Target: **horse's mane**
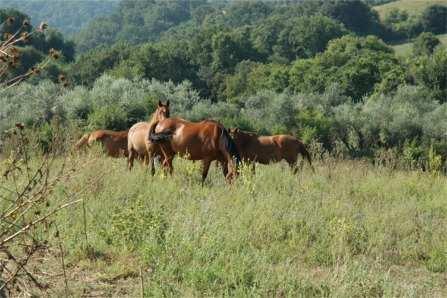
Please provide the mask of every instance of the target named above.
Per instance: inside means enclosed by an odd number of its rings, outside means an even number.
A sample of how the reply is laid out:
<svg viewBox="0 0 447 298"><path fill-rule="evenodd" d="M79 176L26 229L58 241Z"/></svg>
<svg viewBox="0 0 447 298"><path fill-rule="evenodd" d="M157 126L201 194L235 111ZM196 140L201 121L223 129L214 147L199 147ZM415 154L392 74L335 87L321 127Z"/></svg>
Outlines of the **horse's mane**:
<svg viewBox="0 0 447 298"><path fill-rule="evenodd" d="M248 136L255 137L259 137L259 135L253 132L246 131L242 130L238 130L240 131L238 132Z"/></svg>

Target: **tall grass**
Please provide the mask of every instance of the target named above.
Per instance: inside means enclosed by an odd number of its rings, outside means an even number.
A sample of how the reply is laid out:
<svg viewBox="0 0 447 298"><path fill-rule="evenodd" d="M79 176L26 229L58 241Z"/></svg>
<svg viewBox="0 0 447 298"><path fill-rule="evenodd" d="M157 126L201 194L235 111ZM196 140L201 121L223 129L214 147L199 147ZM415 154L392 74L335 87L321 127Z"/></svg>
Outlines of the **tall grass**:
<svg viewBox="0 0 447 298"><path fill-rule="evenodd" d="M316 175L306 167L297 175L293 175L285 164L258 167L254 175L248 166L242 168L240 176L233 185L226 185L220 170L213 166L207 184L202 188L200 181L200 164L177 159L174 176L166 178L161 171L152 178L142 166L129 173L125 168L125 161L100 157L96 153L80 156L72 156L71 162L89 165L80 170L77 177L55 191L56 198L62 200L65 192L88 187L81 195L85 203L86 221L84 225L82 206L62 211L56 220L63 246L67 253L68 270L84 270L83 279L71 282L70 291L79 295L84 291L91 292L105 280L112 281L112 287L101 294L112 295L121 278L126 279L127 286L122 295L139 295L139 267L143 268L144 293L148 295L231 296L412 296L447 296L445 280L447 272L447 237L445 230L447 223L447 180L445 176L415 171L396 171L359 161L343 161L327 157L316 161Z"/></svg>

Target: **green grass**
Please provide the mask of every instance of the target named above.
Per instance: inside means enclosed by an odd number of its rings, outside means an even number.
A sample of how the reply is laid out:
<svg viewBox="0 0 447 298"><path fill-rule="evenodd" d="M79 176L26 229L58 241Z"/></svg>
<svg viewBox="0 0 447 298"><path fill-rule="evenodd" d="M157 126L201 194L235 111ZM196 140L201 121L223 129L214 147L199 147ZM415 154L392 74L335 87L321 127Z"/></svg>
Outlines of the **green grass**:
<svg viewBox="0 0 447 298"><path fill-rule="evenodd" d="M409 43L404 43L396 45L393 45L392 47L395 51L398 56L407 56L411 54L412 52L413 46L413 42L407 42ZM447 47L447 34L443 34L441 35L437 35L437 38L442 42L440 43L446 47Z"/></svg>
<svg viewBox="0 0 447 298"><path fill-rule="evenodd" d="M143 270L144 288L146 296L290 296L294 297L329 296L346 297L447 296L447 256L447 178L416 171L394 171L359 161L339 161L331 159L316 162L316 174L312 174L307 167L295 177L285 164L258 166L255 176L245 167L234 185L226 185L219 169L213 165L206 185L201 188L199 164L177 159L174 177L165 177L159 172L152 178L139 165L130 174L125 168L125 161L89 155L70 159L81 168L75 177L54 190L54 201L62 200L69 194L76 193L85 200L87 215L88 252L85 244L82 205L62 211L56 219L67 255L70 291L76 296L86 294L104 296L138 296L140 292L139 269ZM60 272L57 259L42 264L48 273ZM61 277L48 294L56 297L64 294Z"/></svg>
<svg viewBox="0 0 447 298"><path fill-rule="evenodd" d="M447 5L447 0L400 0L381 5L373 7L379 14L382 19L386 16L389 11L396 8L400 10L404 10L411 14L418 14L422 12L428 6L437 4L442 5Z"/></svg>

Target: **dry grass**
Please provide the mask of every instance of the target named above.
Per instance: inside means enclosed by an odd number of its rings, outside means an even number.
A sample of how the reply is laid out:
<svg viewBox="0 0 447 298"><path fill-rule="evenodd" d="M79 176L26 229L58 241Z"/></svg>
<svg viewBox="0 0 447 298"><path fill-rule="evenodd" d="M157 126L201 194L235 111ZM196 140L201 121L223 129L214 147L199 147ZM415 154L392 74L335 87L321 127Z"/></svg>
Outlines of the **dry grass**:
<svg viewBox="0 0 447 298"><path fill-rule="evenodd" d="M176 173L171 179L158 172L154 178L138 165L131 174L125 170L125 161L88 155L71 158L75 164L88 163L73 180L63 186L63 191L75 191L96 177L101 177L85 191L87 240L84 236L83 211L81 207L61 212L56 220L65 252L70 290L74 295L125 296L134 297L140 294L139 268L143 269L145 295L234 296L379 296L446 296L447 260L447 237L445 233L447 222L447 177L417 171L394 171L359 161L341 161L328 158L316 162L316 175L306 168L297 176L292 175L286 165L259 166L255 176L244 167L235 185L227 186L219 169L213 166L207 184L202 188L200 183L199 164L178 160L175 165ZM59 280L47 294L56 297L64 294L64 284ZM60 274L56 252L53 260L44 264L52 274Z"/></svg>

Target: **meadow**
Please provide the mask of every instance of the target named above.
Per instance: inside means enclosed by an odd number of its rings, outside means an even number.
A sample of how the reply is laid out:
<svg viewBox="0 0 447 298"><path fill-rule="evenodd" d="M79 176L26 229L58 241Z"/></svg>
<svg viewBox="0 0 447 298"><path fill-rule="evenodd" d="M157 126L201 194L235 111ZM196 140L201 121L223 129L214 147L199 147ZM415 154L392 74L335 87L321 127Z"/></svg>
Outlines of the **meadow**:
<svg viewBox="0 0 447 298"><path fill-rule="evenodd" d="M85 154L70 154L65 157L66 169L75 168L71 179L60 183L51 194L50 203L55 206L72 195L83 202L59 212L50 228L50 242L62 250L51 250L40 258L35 274L52 285L44 295L59 297L68 293L76 297L84 295L137 297L143 292L145 296L214 296L375 297L418 296L443 297L447 296L447 237L445 233L447 222L447 177L441 175L419 171L392 170L391 161L382 160L376 164L360 160L344 160L324 154L315 154L315 175L306 165L297 175L293 175L286 164L258 166L254 175L248 167L243 166L237 180L231 186L225 183L220 169L213 165L206 185L201 187L199 164L177 158L173 177L166 176L159 170L153 178L141 165L129 173L125 168L126 160L107 158L95 151ZM65 280L62 273L60 255L64 255ZM1 180L5 187L12 187L10 180ZM54 169L63 162L61 158L54 163ZM35 156L32 165L41 161ZM0 171L4 172L4 159Z"/></svg>
<svg viewBox="0 0 447 298"><path fill-rule="evenodd" d="M382 19L393 9L398 9L406 11L410 14L417 14L421 13L426 8L431 5L447 5L447 0L399 0L395 1L381 5L373 7L379 14Z"/></svg>

